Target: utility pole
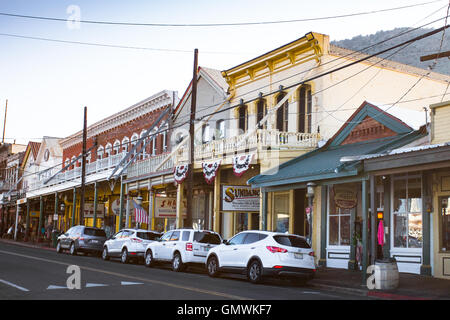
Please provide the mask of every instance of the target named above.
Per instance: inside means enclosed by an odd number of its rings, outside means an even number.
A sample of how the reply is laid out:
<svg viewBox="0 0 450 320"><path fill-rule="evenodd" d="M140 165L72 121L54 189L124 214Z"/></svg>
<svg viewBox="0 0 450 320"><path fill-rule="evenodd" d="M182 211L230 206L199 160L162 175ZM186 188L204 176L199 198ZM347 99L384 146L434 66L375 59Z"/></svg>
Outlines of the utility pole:
<svg viewBox="0 0 450 320"><path fill-rule="evenodd" d="M186 219L186 223L185 227L192 227L192 217L193 189L194 167L194 137L195 133L194 129L194 125L196 110L197 86L197 80L198 58L198 49L194 49L194 63L192 84L191 99L190 123L189 127L190 143L190 154L188 168L186 188L187 188L186 199L187 214ZM184 192L182 187L180 192Z"/></svg>
<svg viewBox="0 0 450 320"><path fill-rule="evenodd" d="M7 109L8 101L6 98L5 113L4 122L3 135L2 140L2 144L4 143L5 133L6 121Z"/></svg>
<svg viewBox="0 0 450 320"><path fill-rule="evenodd" d="M85 194L85 184L86 162L86 151L87 129L87 108L85 105L84 110L84 117L83 132L82 153L82 163L81 182L81 186L80 207L80 224L84 226L84 216Z"/></svg>

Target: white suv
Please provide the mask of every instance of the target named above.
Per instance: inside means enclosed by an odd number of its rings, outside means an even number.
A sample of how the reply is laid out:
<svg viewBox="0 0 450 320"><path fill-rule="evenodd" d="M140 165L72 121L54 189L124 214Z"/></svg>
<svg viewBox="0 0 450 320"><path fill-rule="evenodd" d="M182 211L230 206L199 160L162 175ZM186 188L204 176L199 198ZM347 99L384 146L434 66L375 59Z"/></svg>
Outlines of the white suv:
<svg viewBox="0 0 450 320"><path fill-rule="evenodd" d="M120 257L122 263L127 263L132 258L138 259L143 258L145 249L148 244L158 239L161 234L157 232L140 229L123 229L108 239L104 244L102 254L103 260L109 260L110 257Z"/></svg>
<svg viewBox="0 0 450 320"><path fill-rule="evenodd" d="M212 231L187 229L178 229L167 231L157 242L153 242L147 245L144 258L146 267L150 267L153 266L155 262L172 262L172 269L177 272L185 270L188 264L205 264L207 254L210 249L222 243L222 239L218 233Z"/></svg>
<svg viewBox="0 0 450 320"><path fill-rule="evenodd" d="M262 231L244 231L237 234L231 239L209 251L206 264L208 274L212 277L216 276L221 272L229 272L246 274L249 281L253 283L257 283L261 281L263 276L292 277L304 283L308 280L313 278L316 270L314 259L314 252L306 241L304 237L291 234Z"/></svg>

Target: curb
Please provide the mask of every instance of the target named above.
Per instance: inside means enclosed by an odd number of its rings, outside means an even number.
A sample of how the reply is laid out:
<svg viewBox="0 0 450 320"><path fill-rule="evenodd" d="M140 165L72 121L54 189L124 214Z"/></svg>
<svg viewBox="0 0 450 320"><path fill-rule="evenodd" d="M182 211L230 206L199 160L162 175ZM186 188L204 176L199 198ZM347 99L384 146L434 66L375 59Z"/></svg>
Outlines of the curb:
<svg viewBox="0 0 450 320"><path fill-rule="evenodd" d="M314 283L310 282L309 284L314 287L319 289L323 289L331 291L335 291L340 292L354 294L365 296L368 296L368 290L339 286L331 285L319 283Z"/></svg>
<svg viewBox="0 0 450 320"><path fill-rule="evenodd" d="M0 239L0 242L9 244L14 245L22 246L24 247L42 249L52 251L56 251L56 249L51 247L41 246L38 245L21 242L10 240Z"/></svg>

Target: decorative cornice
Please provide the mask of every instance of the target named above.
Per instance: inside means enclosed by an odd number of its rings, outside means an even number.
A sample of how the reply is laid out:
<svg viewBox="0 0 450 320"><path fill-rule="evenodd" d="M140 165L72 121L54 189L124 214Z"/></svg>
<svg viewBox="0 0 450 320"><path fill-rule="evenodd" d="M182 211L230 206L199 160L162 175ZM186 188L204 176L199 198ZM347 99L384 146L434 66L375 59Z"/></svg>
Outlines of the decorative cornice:
<svg viewBox="0 0 450 320"><path fill-rule="evenodd" d="M156 94L121 111L110 116L91 125L87 129L87 137L88 139L95 136L124 124L162 108L173 104L173 97L177 98L177 92L165 90ZM65 149L82 142L82 131L80 131L66 138L62 139L60 143L62 148Z"/></svg>

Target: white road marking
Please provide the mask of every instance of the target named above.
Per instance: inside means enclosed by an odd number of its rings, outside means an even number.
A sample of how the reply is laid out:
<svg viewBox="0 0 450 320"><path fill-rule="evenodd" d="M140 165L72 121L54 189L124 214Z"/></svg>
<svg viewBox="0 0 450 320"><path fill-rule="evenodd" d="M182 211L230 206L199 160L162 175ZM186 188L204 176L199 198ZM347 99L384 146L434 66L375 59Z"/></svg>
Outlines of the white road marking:
<svg viewBox="0 0 450 320"><path fill-rule="evenodd" d="M109 286L106 284L101 284L91 283L87 283L86 286L86 288L91 287L100 287Z"/></svg>
<svg viewBox="0 0 450 320"><path fill-rule="evenodd" d="M127 286L125 285L139 285L144 283L134 282L127 282L123 281L122 280L121 285Z"/></svg>
<svg viewBox="0 0 450 320"><path fill-rule="evenodd" d="M67 286L63 286L49 285L47 288L47 290L60 289L68 289Z"/></svg>
<svg viewBox="0 0 450 320"><path fill-rule="evenodd" d="M0 282L5 284L16 288L22 291L24 291L28 292L29 290L27 289L14 284L8 281L0 279Z"/></svg>

